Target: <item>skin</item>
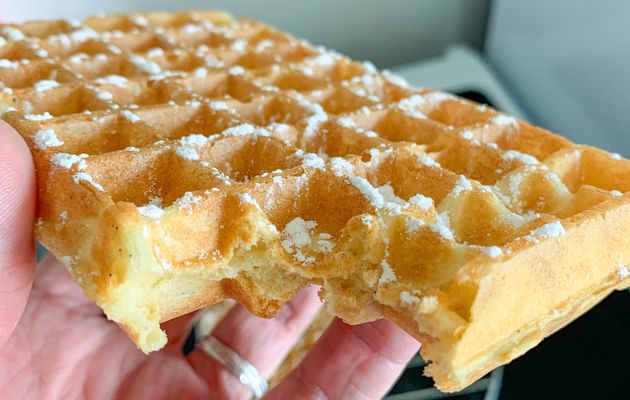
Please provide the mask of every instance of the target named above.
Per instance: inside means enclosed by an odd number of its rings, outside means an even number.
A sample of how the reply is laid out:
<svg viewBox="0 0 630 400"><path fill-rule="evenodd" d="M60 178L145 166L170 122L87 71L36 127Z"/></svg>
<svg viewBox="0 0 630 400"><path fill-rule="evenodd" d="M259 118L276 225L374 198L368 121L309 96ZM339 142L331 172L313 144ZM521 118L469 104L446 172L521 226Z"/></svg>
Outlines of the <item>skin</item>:
<svg viewBox="0 0 630 400"><path fill-rule="evenodd" d="M33 164L28 148L17 133L0 120L0 399L140 398L165 399L229 398L246 399L252 394L234 376L198 349L185 357L180 350L192 317L184 316L164 324L170 340L165 349L147 356L141 353L117 326L106 319L95 304L86 299L60 263L49 254L36 266L32 230L35 207L35 182ZM266 395L264 399L379 399L385 394L418 349L419 344L404 332L386 320L351 327L336 319L306 357L283 381ZM271 375L321 307L314 288L306 288L296 295L274 319L267 320L253 316L240 306L235 306L213 332L216 337L249 361L267 378Z"/></svg>

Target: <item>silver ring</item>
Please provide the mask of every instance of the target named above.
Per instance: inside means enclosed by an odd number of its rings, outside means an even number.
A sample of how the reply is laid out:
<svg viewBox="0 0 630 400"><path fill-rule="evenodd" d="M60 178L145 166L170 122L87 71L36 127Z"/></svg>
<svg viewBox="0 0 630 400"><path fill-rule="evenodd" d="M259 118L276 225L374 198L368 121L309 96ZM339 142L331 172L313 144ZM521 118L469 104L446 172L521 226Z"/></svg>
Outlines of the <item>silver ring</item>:
<svg viewBox="0 0 630 400"><path fill-rule="evenodd" d="M197 342L196 346L201 348L206 354L218 362L239 379L241 383L249 387L256 399L262 398L268 389L268 383L260 374L256 368L233 350L211 335L209 335Z"/></svg>

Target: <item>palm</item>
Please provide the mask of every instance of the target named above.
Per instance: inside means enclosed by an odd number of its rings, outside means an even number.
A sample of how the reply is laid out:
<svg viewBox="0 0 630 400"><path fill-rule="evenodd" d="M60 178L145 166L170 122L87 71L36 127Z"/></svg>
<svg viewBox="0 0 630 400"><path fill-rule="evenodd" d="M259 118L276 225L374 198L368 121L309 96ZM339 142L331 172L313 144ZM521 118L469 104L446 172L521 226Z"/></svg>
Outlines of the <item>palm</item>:
<svg viewBox="0 0 630 400"><path fill-rule="evenodd" d="M57 262L50 259L39 267L31 297L23 316L10 339L0 352L0 387L11 389L8 398L174 398L197 398L208 396L208 386L195 372L179 350L185 324L176 320L167 327L171 341L165 350L148 356L141 353L117 326L106 319L98 307L84 298L79 288Z"/></svg>

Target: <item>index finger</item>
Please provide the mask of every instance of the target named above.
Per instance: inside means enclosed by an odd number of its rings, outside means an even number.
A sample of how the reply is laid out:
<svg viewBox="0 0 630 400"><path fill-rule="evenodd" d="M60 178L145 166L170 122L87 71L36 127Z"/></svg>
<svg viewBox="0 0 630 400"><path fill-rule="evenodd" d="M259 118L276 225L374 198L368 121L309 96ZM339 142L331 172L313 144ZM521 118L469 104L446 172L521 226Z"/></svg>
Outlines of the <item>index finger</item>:
<svg viewBox="0 0 630 400"><path fill-rule="evenodd" d="M33 227L35 204L35 180L33 163L29 149L19 135L5 122L0 120L0 346L2 346L11 334L21 316L29 296L33 280L35 260L35 251L33 237Z"/></svg>

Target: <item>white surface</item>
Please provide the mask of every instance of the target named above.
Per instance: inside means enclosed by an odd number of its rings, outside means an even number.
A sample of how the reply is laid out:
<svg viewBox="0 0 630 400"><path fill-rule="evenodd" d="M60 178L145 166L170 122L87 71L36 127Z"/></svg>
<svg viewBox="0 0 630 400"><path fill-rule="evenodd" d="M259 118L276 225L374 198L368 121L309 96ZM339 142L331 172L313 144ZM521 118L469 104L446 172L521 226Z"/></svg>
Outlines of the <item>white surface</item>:
<svg viewBox="0 0 630 400"><path fill-rule="evenodd" d="M357 58L370 60L381 66L390 66L438 54L448 45L459 42L480 46L484 31L489 0L343 0L296 1L286 0L229 0L214 1L192 0L113 0L103 1L81 0L0 0L0 21L18 21L37 18L73 17L80 18L100 11L109 13L151 9L158 10L224 9L240 16L250 16L275 25L319 44L325 45Z"/></svg>
<svg viewBox="0 0 630 400"><path fill-rule="evenodd" d="M427 60L410 63L392 69L392 71L404 77L412 84L416 86L438 89L453 92L465 90L476 90L484 94L499 108L506 113L520 118L527 119L526 115L505 89L481 56L474 50L468 47L459 45L451 47L441 56Z"/></svg>
<svg viewBox="0 0 630 400"><path fill-rule="evenodd" d="M580 1L564 0L549 1L541 0L524 1L508 0L495 0L493 4L486 48L490 62L535 122L563 134L577 142L592 144L630 156L630 54L630 2L625 0Z"/></svg>

